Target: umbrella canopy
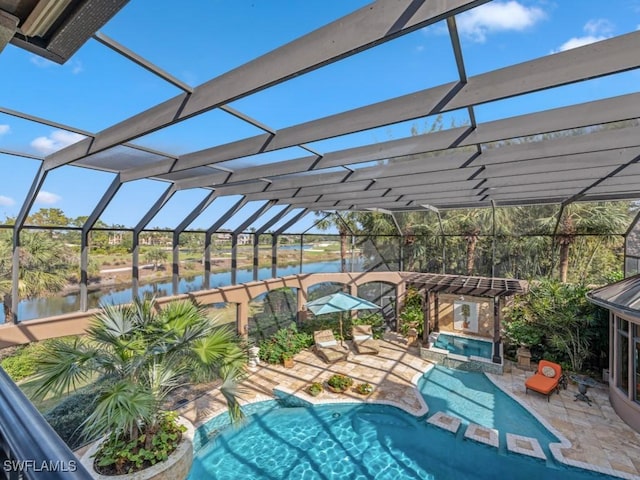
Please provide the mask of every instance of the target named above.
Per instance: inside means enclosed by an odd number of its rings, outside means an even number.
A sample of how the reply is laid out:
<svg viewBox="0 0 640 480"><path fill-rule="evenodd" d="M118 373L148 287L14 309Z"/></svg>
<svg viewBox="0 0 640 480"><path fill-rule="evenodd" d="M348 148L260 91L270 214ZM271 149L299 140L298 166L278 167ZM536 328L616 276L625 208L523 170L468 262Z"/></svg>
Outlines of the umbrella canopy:
<svg viewBox="0 0 640 480"><path fill-rule="evenodd" d="M346 312L356 310L381 309L381 307L364 299L342 292L338 292L333 294L325 296L305 304L306 308L311 311L314 315L319 315L338 312ZM342 315L340 315L339 322L340 334L342 343L343 336L342 327Z"/></svg>
<svg viewBox="0 0 640 480"><path fill-rule="evenodd" d="M380 309L381 307L364 299L342 292L338 292L333 294L322 297L306 304L306 308L316 315L339 312L344 312L354 310Z"/></svg>

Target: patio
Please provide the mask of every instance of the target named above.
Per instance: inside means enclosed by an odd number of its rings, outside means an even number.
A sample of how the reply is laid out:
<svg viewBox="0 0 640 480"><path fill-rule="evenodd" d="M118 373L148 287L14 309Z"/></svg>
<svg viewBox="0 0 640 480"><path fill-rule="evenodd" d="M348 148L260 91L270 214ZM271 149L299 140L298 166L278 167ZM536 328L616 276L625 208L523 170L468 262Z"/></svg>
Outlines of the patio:
<svg viewBox="0 0 640 480"><path fill-rule="evenodd" d="M427 406L415 386L418 379L433 364L419 357L416 347L407 348L404 338L391 334L381 341L380 354L376 356L351 354L348 360L331 365L323 364L312 351L304 351L296 355L294 367L288 369L278 365L262 364L253 370L242 385L246 390L242 397L242 404L273 399L273 389L295 395L311 403L372 402L394 405L416 416L427 414ZM545 426L570 442L553 449L557 458L568 464L628 479L640 479L640 461L637 454L640 449L640 434L634 431L617 416L609 403L607 386L601 385L588 391L593 405L573 400L578 387L570 384L568 389L552 395L548 403L546 397L533 394L525 395L524 380L531 372L507 366L504 375L489 375L490 380L532 412ZM342 373L353 377L356 382L368 382L374 386L374 392L366 398L354 392L335 394L325 390L320 397L311 397L304 390L313 381L327 381L332 373ZM220 393L214 389L197 396L180 408L180 413L198 425L225 411L226 407Z"/></svg>

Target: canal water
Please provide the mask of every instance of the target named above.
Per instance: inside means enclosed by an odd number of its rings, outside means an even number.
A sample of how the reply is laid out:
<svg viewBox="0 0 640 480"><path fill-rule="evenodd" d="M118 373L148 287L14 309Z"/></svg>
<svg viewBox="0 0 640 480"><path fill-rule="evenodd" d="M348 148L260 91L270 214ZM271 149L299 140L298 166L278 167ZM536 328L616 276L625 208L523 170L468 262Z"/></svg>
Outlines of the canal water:
<svg viewBox="0 0 640 480"><path fill-rule="evenodd" d="M80 307L80 295L78 291L61 296L54 296L21 301L18 308L18 317L20 321L46 317L79 311ZM88 295L88 308L94 308L102 304L120 304L132 301L132 289L130 285L121 285L117 286L110 286L90 291ZM277 277L303 273L340 272L340 260L302 264L302 273L299 265L277 268ZM139 287L140 296L147 294L159 297L172 295L172 281L163 280L144 284ZM202 290L204 275L180 278L178 293L186 293ZM227 286L231 284L231 271L210 274L210 284L211 288ZM237 283L244 283L253 281L253 269L237 270ZM260 268L258 272L258 279L262 280L272 278L271 268ZM355 271L362 265L354 265ZM348 261L347 268L351 269Z"/></svg>

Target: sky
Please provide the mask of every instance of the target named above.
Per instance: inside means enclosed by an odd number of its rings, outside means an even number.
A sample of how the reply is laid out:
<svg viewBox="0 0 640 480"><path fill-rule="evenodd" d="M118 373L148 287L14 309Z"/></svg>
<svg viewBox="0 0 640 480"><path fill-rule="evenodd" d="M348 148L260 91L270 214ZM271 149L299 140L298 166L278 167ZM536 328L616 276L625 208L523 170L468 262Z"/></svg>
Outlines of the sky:
<svg viewBox="0 0 640 480"><path fill-rule="evenodd" d="M131 1L100 31L189 85L194 87L370 3L362 0L232 0ZM445 23L439 23L229 104L270 127L278 129L456 80L458 76ZM9 44L0 54L0 77L0 106L54 121L83 131L97 132L182 92L91 39L68 62L60 66ZM640 29L640 0L496 0L456 17L467 74L471 76ZM640 84L640 71L632 71L609 78L592 80L531 95L482 105L474 109L478 123L637 91ZM181 154L255 135L261 131L221 111L215 110L137 139L133 142L173 154ZM32 210L58 208L71 218L89 215L114 177L110 174L66 165L50 172ZM84 137L77 134L0 114L0 148L43 157ZM168 185L159 181L141 180L124 184L100 219L107 224L135 226ZM0 219L16 216L41 162L0 153ZM412 127L427 131L435 119L427 118L309 144L319 153L410 136ZM179 191L147 227L176 227L207 193L203 189ZM296 147L252 158L234 160L224 165L228 168L295 158L308 154ZM189 228L207 228L240 197L217 199ZM223 227L234 229L262 204L252 202ZM448 113L444 119L445 126L469 122L466 111ZM298 234L312 227L316 218L312 214L288 231ZM284 207L273 208L252 226L258 228ZM275 225L282 225L294 212Z"/></svg>

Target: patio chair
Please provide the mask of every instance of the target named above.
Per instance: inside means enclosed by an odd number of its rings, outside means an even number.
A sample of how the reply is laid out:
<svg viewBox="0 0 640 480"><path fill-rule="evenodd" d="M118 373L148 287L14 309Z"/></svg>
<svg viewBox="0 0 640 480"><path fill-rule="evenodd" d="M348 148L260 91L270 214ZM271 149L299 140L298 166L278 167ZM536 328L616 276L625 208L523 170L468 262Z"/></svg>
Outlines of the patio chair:
<svg viewBox="0 0 640 480"><path fill-rule="evenodd" d="M378 342L374 339L371 325L354 325L352 328L352 334L353 344L356 350L360 354L370 354L377 355L379 352L379 347Z"/></svg>
<svg viewBox="0 0 640 480"><path fill-rule="evenodd" d="M544 360L540 360L536 373L525 380L525 393L528 393L528 390L532 390L547 396L547 400L549 401L550 395L555 391L559 394L560 385L564 378L561 366L552 362Z"/></svg>
<svg viewBox="0 0 640 480"><path fill-rule="evenodd" d="M339 345L331 330L314 331L314 349L317 355L327 363L334 363L342 360L346 360L348 356L349 350Z"/></svg>

